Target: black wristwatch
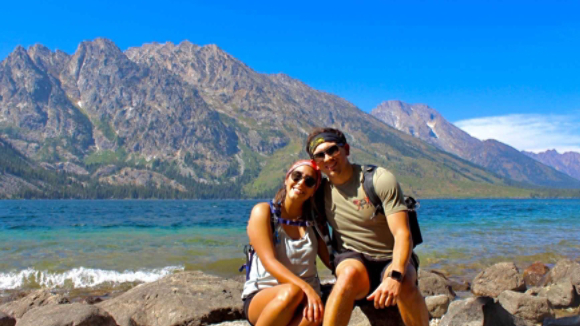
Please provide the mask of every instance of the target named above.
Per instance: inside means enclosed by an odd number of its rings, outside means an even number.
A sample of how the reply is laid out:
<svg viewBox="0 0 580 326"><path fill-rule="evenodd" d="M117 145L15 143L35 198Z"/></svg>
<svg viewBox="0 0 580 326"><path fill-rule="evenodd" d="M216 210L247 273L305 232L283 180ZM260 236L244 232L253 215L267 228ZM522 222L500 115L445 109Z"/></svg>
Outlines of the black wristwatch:
<svg viewBox="0 0 580 326"><path fill-rule="evenodd" d="M403 278L403 276L400 272L395 270L391 270L387 275L387 277L389 277L399 282L401 282Z"/></svg>

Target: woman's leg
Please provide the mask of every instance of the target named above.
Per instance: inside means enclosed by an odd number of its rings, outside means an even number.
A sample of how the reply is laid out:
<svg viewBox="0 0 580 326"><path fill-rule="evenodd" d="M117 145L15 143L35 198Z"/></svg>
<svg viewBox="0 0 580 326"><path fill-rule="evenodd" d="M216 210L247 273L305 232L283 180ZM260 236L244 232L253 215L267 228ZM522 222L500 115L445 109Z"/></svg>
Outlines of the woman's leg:
<svg viewBox="0 0 580 326"><path fill-rule="evenodd" d="M248 318L253 325L258 326L287 326L293 318L297 307L299 306L303 299L304 295L303 291L297 286L293 284L284 284L262 290L255 295L252 300L248 309Z"/></svg>
<svg viewBox="0 0 580 326"><path fill-rule="evenodd" d="M307 299L308 298L304 298L302 302L297 308L296 310L293 318L288 325L289 326L317 326L321 324L322 323L322 319L318 322L312 322L308 321L304 316L303 318L303 311L304 307L308 304Z"/></svg>

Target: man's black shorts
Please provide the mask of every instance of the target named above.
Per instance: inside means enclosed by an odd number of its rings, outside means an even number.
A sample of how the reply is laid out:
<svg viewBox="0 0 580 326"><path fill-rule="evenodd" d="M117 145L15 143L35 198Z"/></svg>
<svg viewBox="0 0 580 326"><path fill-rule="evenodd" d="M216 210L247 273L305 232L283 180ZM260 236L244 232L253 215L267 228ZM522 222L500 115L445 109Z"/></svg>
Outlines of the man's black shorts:
<svg viewBox="0 0 580 326"><path fill-rule="evenodd" d="M373 292L381 283L387 268L392 263L392 259L383 260L373 258L367 255L350 250L347 250L334 256L334 267L338 266L343 261L347 259L354 259L360 261L365 266L370 282L370 289L369 294ZM414 266L416 271L418 271L419 263L419 257L413 252L411 256L410 263Z"/></svg>

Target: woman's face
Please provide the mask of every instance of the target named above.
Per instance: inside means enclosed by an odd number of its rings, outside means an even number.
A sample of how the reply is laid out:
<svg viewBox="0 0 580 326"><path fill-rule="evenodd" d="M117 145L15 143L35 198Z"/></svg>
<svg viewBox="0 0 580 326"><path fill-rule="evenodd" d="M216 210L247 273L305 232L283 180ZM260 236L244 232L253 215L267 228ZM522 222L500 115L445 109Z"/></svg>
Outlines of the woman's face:
<svg viewBox="0 0 580 326"><path fill-rule="evenodd" d="M308 166L300 166L293 171L285 180L286 192L286 196L289 198L301 200L305 200L311 197L314 193L317 180L317 175L315 171L312 167Z"/></svg>

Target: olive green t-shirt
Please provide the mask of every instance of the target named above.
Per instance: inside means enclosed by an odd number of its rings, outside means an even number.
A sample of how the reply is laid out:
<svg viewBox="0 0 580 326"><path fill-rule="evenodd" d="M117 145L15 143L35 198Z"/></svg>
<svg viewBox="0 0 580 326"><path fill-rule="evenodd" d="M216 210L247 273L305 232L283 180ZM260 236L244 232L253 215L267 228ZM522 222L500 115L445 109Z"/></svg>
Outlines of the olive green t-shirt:
<svg viewBox="0 0 580 326"><path fill-rule="evenodd" d="M338 247L352 250L369 255L376 258L384 258L391 259L394 245L394 238L388 226L386 216L401 211L406 211L403 193L394 175L384 168L377 168L373 178L376 193L383 201L385 215L381 214L372 219L374 207L365 194L363 187L363 174L361 165L352 164L354 169L352 179L341 185L333 185L329 182L325 183L324 193L326 216L333 231L333 236Z"/></svg>

